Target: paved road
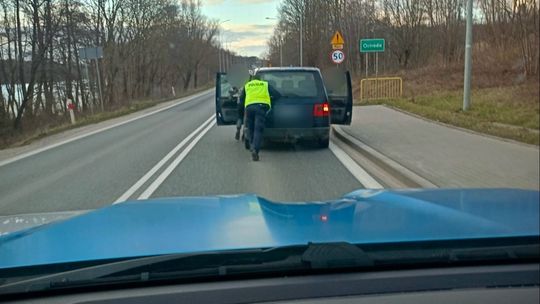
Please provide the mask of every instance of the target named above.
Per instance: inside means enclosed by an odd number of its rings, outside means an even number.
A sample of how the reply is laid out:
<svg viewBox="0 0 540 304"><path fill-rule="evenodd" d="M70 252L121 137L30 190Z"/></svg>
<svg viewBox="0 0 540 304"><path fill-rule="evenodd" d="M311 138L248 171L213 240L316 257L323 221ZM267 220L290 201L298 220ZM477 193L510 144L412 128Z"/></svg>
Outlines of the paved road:
<svg viewBox="0 0 540 304"><path fill-rule="evenodd" d="M307 147L286 145L272 146L261 152L261 163L252 163L242 145L233 140L233 128L215 126L210 118L214 114L213 93L208 93L163 111L99 133L61 145L55 148L0 166L0 215L93 209L113 203L131 188L128 198L138 198L155 185L149 197L246 193L255 193L274 200L294 201L299 200L323 200L335 198L363 186L342 164L329 149L323 150ZM154 174L147 174L154 168Z"/></svg>
<svg viewBox="0 0 540 304"><path fill-rule="evenodd" d="M241 143L231 140L235 131L235 127L214 127L206 135L172 174L153 195L160 197L170 195L199 195L228 194L251 192L274 200L287 201L323 200L334 199L361 186L351 174L339 161L329 149L319 149L305 146L284 144L280 145L274 144L261 151L261 162L251 162L250 156Z"/></svg>
<svg viewBox="0 0 540 304"><path fill-rule="evenodd" d="M371 147L430 181L440 187L504 187L538 189L540 177L539 168L539 149L533 146L511 142L484 136L445 126L411 116L383 106L363 106L354 108L352 125L342 129Z"/></svg>

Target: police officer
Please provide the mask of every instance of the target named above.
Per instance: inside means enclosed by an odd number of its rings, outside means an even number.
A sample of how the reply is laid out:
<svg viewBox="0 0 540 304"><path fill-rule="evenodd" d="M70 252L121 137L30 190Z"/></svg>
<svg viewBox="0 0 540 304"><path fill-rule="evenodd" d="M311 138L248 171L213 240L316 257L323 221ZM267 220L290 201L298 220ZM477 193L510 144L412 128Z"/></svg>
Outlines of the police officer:
<svg viewBox="0 0 540 304"><path fill-rule="evenodd" d="M264 129L267 114L271 108L271 95L274 99L279 98L280 94L273 88L269 86L268 82L261 80L259 75L252 75L250 81L245 85L240 98L241 103L245 109L245 113L246 119L245 123L247 127L248 131L247 135L253 161L259 161L259 152L262 140L262 136Z"/></svg>

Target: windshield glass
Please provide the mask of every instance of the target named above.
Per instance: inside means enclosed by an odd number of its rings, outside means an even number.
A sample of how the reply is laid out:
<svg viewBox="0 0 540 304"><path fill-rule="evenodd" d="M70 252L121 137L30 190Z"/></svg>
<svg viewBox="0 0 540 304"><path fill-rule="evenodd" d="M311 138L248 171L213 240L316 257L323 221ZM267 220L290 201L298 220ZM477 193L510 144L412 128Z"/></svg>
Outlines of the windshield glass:
<svg viewBox="0 0 540 304"><path fill-rule="evenodd" d="M282 96L307 97L316 97L322 95L320 92L320 88L322 85L319 75L312 72L261 72L261 79L267 81L269 85L276 89Z"/></svg>
<svg viewBox="0 0 540 304"><path fill-rule="evenodd" d="M424 242L428 245L449 240L456 247L475 240L490 241L539 237L540 145L540 1L536 0L39 0L0 0L0 287L15 276L24 277L27 266L38 276L111 261L170 254L223 253L236 250L262 250L319 243L345 242L355 246ZM200 270L206 258L196 259L193 270Z"/></svg>

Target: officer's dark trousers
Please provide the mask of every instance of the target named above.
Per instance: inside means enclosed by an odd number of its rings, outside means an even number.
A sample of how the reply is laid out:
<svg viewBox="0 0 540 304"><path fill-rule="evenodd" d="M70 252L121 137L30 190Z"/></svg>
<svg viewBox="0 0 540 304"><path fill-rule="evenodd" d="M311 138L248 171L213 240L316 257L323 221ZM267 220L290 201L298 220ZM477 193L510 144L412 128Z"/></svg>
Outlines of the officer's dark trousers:
<svg viewBox="0 0 540 304"><path fill-rule="evenodd" d="M248 141L249 139L251 149L258 153L260 149L265 123L266 118L266 114L269 109L269 106L264 104L252 104L246 107L246 125L248 129Z"/></svg>

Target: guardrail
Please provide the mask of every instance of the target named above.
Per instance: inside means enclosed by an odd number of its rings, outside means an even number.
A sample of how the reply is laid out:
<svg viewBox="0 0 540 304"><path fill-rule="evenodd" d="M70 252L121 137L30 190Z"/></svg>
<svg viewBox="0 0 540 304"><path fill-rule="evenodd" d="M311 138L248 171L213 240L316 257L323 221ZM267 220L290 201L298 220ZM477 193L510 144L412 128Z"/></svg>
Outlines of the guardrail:
<svg viewBox="0 0 540 304"><path fill-rule="evenodd" d="M385 99L398 98L402 96L403 85L402 84L402 78L398 77L383 77L381 78L366 78L361 80L360 94L361 100L380 99Z"/></svg>

